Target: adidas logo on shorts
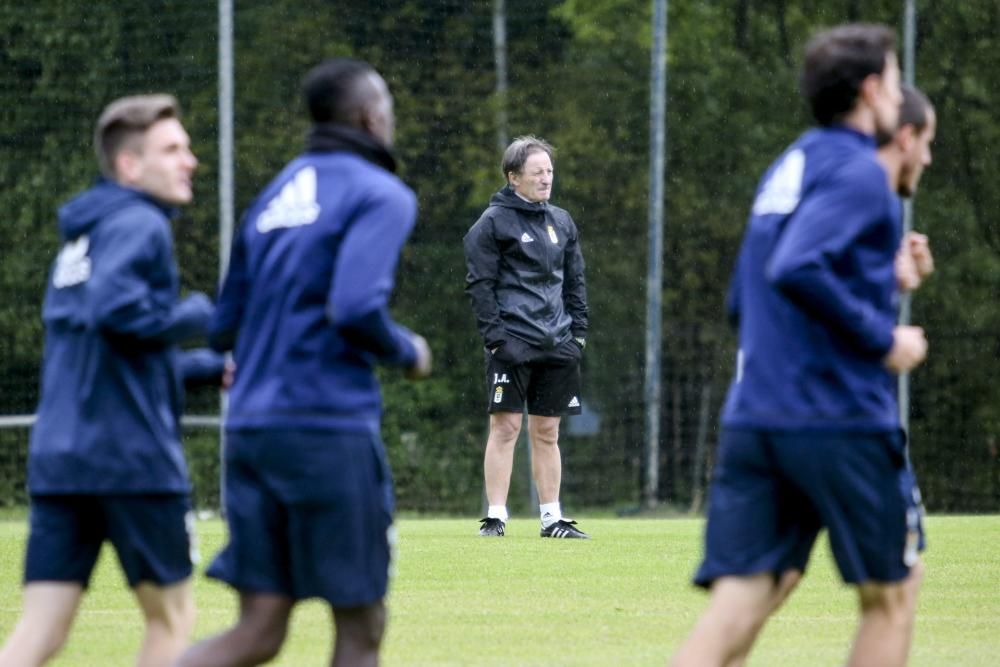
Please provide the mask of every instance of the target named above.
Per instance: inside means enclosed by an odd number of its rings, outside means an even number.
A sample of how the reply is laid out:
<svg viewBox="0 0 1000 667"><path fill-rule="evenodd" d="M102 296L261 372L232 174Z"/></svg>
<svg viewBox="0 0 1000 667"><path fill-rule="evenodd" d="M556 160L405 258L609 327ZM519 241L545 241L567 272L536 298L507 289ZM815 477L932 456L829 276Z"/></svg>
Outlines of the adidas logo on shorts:
<svg viewBox="0 0 1000 667"><path fill-rule="evenodd" d="M580 407L580 402L577 396L574 396L569 402L567 406L567 407L572 408Z"/></svg>

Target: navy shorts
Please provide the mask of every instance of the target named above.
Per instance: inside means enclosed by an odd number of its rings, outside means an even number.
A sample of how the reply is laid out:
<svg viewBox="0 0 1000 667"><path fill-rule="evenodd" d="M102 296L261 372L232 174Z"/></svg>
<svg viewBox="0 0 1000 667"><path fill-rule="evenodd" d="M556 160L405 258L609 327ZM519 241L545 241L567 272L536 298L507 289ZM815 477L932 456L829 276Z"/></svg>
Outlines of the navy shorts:
<svg viewBox="0 0 1000 667"><path fill-rule="evenodd" d="M569 340L557 349L547 353L537 352L518 342L507 342L504 346L518 346L518 353L512 357L507 350L493 354L486 350L486 377L488 392L488 412L509 412L522 413L526 405L529 415L548 416L578 415L581 411L581 384L580 361L582 349L575 341Z"/></svg>
<svg viewBox="0 0 1000 667"><path fill-rule="evenodd" d="M134 587L141 582L164 586L182 581L191 575L193 561L197 560L193 522L189 498L181 494L152 494L148 495L36 495L31 497L30 532L25 560L25 582L76 582L87 588L104 540L110 540L115 550L130 587Z"/></svg>
<svg viewBox="0 0 1000 667"><path fill-rule="evenodd" d="M718 577L772 573L776 577L788 570L804 571L816 538L822 527L828 530L832 553L845 583L898 582L907 576L923 540L918 490L905 454L905 442L902 433L785 432L723 429L710 493L704 560L694 578L695 584L708 587Z"/></svg>
<svg viewBox="0 0 1000 667"><path fill-rule="evenodd" d="M225 506L229 528L229 543L218 555L206 573L229 584L241 592L280 594L294 599L321 598L337 609L364 606L380 601L386 594L390 564L394 502L391 476L381 440L374 434L298 429L227 430L225 461Z"/></svg>

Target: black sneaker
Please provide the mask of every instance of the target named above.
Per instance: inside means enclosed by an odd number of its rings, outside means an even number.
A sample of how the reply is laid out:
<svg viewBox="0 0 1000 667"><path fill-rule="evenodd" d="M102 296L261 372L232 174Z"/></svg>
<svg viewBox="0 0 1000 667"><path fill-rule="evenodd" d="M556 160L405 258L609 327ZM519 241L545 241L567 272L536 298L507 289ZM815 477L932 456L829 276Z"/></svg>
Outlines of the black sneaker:
<svg viewBox="0 0 1000 667"><path fill-rule="evenodd" d="M496 518L491 518L487 517L480 520L481 526L479 536L496 536L500 537L504 536L504 532L505 524L503 520Z"/></svg>
<svg viewBox="0 0 1000 667"><path fill-rule="evenodd" d="M573 520L562 519L541 529L540 536L544 538L565 538L590 539L590 536L575 527L577 522Z"/></svg>

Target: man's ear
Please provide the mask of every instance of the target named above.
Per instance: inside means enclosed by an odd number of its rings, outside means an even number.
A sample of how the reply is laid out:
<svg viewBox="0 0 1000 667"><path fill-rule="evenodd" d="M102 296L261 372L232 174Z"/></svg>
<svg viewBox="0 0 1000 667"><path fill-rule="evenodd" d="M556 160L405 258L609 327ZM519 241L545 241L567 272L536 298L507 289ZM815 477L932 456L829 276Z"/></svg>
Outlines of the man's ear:
<svg viewBox="0 0 1000 667"><path fill-rule="evenodd" d="M870 74L862 80L859 90L860 96L870 107L874 107L875 102L880 94L880 88L882 84L881 75L877 74Z"/></svg>
<svg viewBox="0 0 1000 667"><path fill-rule="evenodd" d="M129 150L120 150L115 156L113 162L116 180L124 184L132 184L137 182L141 171L139 155Z"/></svg>
<svg viewBox="0 0 1000 667"><path fill-rule="evenodd" d="M917 137L917 133L914 125L907 123L897 129L894 139L901 151L906 152L910 151L916 142Z"/></svg>

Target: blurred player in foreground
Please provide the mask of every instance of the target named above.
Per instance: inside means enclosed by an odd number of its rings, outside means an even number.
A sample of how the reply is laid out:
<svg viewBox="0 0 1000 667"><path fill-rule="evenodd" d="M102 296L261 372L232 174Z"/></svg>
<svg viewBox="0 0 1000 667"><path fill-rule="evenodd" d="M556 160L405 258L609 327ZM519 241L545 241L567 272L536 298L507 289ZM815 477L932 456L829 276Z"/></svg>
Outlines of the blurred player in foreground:
<svg viewBox="0 0 1000 667"><path fill-rule="evenodd" d="M742 665L762 626L800 580L819 530L826 528L841 577L858 590L861 619L848 664L894 666L906 663L922 569L918 553L920 524L899 421L895 376L922 363L928 346L921 328L896 324L899 289L912 287L933 268L924 238L902 238L899 202L893 190L912 189L928 159L933 120L920 131L914 124L917 145L888 147L886 163L876 154L876 135L895 137L902 99L893 33L880 25L848 25L818 34L808 44L800 84L820 127L803 134L768 170L757 193L729 293L729 314L740 330L737 369L722 415L723 427L710 498L704 557L694 582L711 589L710 605L674 658L673 665Z"/></svg>
<svg viewBox="0 0 1000 667"><path fill-rule="evenodd" d="M235 627L193 646L181 659L180 665L251 665L271 661L283 645L292 608L301 600L319 597L331 606L335 626L334 665L376 665L386 619L384 604L392 543L393 487L380 432L381 398L374 367L379 362L404 368L415 379L429 374L431 359L426 340L393 322L387 306L401 249L416 221L416 200L412 191L394 175L395 161L390 151L394 132L393 100L382 77L367 63L344 58L325 61L306 74L303 91L313 123L305 153L287 165L253 203L236 240L212 329L212 343L220 350L234 349L236 372L227 420L225 503L231 539L207 571L239 592L240 614Z"/></svg>
<svg viewBox="0 0 1000 667"><path fill-rule="evenodd" d="M170 664L185 647L195 618L190 583L193 553L188 478L181 447L179 418L182 410L184 376L190 371L219 380L223 364L219 355L180 352L177 343L206 334L213 308L205 294L194 294L178 302L179 281L169 220L176 206L192 201L191 177L197 165L174 98L165 94L121 98L105 108L96 125L95 145L103 179L59 209L59 231L64 245L53 263L42 313L46 334L40 403L29 449L30 532L25 563L24 610L21 618L0 654L0 666L21 667L42 664L63 647L104 540L111 541L145 618L145 637L136 664L146 666Z"/></svg>

